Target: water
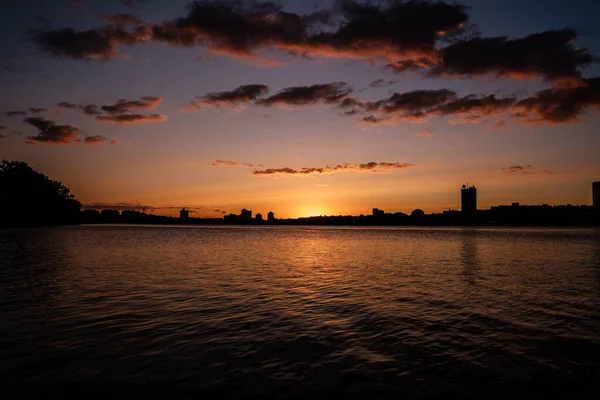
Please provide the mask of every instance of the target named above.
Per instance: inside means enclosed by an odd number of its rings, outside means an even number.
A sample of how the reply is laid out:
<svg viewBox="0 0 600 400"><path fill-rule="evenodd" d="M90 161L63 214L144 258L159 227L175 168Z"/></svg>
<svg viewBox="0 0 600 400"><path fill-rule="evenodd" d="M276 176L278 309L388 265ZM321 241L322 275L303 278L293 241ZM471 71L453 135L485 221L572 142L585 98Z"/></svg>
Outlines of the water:
<svg viewBox="0 0 600 400"><path fill-rule="evenodd" d="M203 395L284 398L504 398L512 396L590 398L600 396L600 231L559 229L452 229L267 227L154 227L94 226L0 232L0 380L22 396L75 393L98 398L126 397L187 398Z"/></svg>

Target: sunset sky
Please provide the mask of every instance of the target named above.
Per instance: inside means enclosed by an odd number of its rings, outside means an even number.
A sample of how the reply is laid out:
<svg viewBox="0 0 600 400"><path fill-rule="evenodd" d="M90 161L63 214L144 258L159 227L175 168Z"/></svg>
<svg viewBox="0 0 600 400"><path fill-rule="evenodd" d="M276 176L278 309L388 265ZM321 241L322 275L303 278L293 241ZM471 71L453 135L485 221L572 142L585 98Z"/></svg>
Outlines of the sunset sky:
<svg viewBox="0 0 600 400"><path fill-rule="evenodd" d="M465 0L458 3L382 1L371 2L294 0L270 3L254 2L197 1L191 8L189 0L2 0L0 16L0 159L22 160L69 187L85 207L129 209L139 201L161 215L176 215L181 207L191 208L194 216L217 217L247 208L264 214L271 210L280 218L315 215L368 214L374 206L389 212L407 212L419 207L429 213L460 207L460 186L467 183L478 186L480 208L515 202L526 204L591 204L591 182L600 180L600 29L597 22L600 6L597 0L482 1Z"/></svg>

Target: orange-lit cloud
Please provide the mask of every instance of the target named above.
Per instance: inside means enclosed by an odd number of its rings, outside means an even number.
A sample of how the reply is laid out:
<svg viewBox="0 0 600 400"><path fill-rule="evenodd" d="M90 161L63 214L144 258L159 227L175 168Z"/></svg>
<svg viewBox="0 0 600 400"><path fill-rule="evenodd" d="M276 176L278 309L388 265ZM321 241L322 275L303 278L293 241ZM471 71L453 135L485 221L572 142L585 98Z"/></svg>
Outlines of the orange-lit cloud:
<svg viewBox="0 0 600 400"><path fill-rule="evenodd" d="M467 7L454 3L392 0L383 2L366 2L350 0L336 1L333 7L303 15L284 11L281 6L269 1L225 2L199 0L191 3L182 17L161 23L146 23L128 13L105 17L110 25L83 31L76 31L70 28L55 30L44 29L34 32L33 39L42 50L57 56L78 59L109 59L118 57L118 45L133 45L154 41L178 47L206 46L211 53L219 54L260 66L273 66L282 64L280 60L266 59L258 54L266 50L280 50L292 55L308 58L314 56L371 60L383 59L396 71L419 70L429 71L432 76L478 76L487 74L520 79L539 76L559 87L575 87L581 80L581 69L597 60L588 49L575 47L574 43L578 36L576 31L569 29L542 32L515 39L504 37L480 37L474 25L470 23Z"/></svg>
<svg viewBox="0 0 600 400"><path fill-rule="evenodd" d="M314 167L292 168L293 167L270 168L262 170L257 170L253 171L253 174L258 176L275 175L279 174L281 175L304 176L315 174L320 174L342 172L363 172L367 171L371 172L375 172L379 170L400 169L406 169L414 166L414 164L402 163L376 162L368 162L370 163L358 164L343 164L334 166Z"/></svg>

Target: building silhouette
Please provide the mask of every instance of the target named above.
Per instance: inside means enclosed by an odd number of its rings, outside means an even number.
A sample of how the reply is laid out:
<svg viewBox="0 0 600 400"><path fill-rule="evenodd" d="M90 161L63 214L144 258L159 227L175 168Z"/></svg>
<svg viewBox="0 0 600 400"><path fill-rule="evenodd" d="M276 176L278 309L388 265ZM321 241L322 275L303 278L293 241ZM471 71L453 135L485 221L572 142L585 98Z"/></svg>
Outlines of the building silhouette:
<svg viewBox="0 0 600 400"><path fill-rule="evenodd" d="M244 208L244 209L241 210L241 214L240 216L242 220L251 220L252 218L252 210L248 210Z"/></svg>
<svg viewBox="0 0 600 400"><path fill-rule="evenodd" d="M180 211L180 219L183 221L187 221L189 218L189 210L187 210L184 208L183 207Z"/></svg>
<svg viewBox="0 0 600 400"><path fill-rule="evenodd" d="M274 212L270 211L272 212L269 212L267 217L267 221L272 222L276 221L275 220L275 216Z"/></svg>
<svg viewBox="0 0 600 400"><path fill-rule="evenodd" d="M600 181L596 181L598 182L593 182L592 186L593 196L593 206L597 208L600 208Z"/></svg>
<svg viewBox="0 0 600 400"><path fill-rule="evenodd" d="M467 185L463 185L461 191L461 211L466 214L474 214L477 210L477 189L473 186L468 187Z"/></svg>
<svg viewBox="0 0 600 400"><path fill-rule="evenodd" d="M372 216L376 217L379 216L383 216L385 215L385 211L377 208L373 208L372 211Z"/></svg>
<svg viewBox="0 0 600 400"><path fill-rule="evenodd" d="M259 221L263 221L263 217L261 213L257 213L255 217L256 220Z"/></svg>

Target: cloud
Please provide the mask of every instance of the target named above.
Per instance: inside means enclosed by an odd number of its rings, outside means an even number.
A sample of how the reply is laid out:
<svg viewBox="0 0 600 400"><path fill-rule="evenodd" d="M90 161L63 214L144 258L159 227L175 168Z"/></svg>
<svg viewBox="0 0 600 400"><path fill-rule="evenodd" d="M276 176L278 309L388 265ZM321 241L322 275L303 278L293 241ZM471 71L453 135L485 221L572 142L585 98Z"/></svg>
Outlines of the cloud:
<svg viewBox="0 0 600 400"><path fill-rule="evenodd" d="M386 80L381 78L371 82L370 86L373 87L384 87L392 85L398 81L394 80Z"/></svg>
<svg viewBox="0 0 600 400"><path fill-rule="evenodd" d="M75 31L69 28L58 30L40 30L34 33L34 40L41 49L54 55L82 59L109 59L117 56L117 45L142 43L149 40L167 43L173 46L188 46L206 45L210 52L227 55L252 61L260 50L274 49L304 57L312 56L366 58L384 57L391 62L402 60L435 60L437 56L436 45L439 39L454 36L462 32L469 19L464 6L437 2L389 0L385 2L364 4L353 0L338 1L333 8L302 15L283 11L282 7L270 1L221 1L199 0L191 3L184 17L158 24L139 24L140 21L126 21L133 24L133 29L125 29L119 18L112 20L113 25L84 31Z"/></svg>
<svg viewBox="0 0 600 400"><path fill-rule="evenodd" d="M307 105L322 102L326 104L336 104L340 102L348 96L352 92L352 88L344 82L332 82L334 83L319 84L308 86L291 87L284 89L276 94L266 98L259 100L255 103L264 106L281 105Z"/></svg>
<svg viewBox="0 0 600 400"><path fill-rule="evenodd" d="M79 129L69 125L57 125L52 121L37 117L29 117L23 121L37 128L40 131L34 136L27 136L27 143L31 144L41 142L55 144L70 144L78 142L80 140L78 136L81 131Z"/></svg>
<svg viewBox="0 0 600 400"><path fill-rule="evenodd" d="M137 100L133 100L119 99L116 103L107 105L86 104L78 104L67 102L57 103L58 111L65 109L79 110L86 115L95 116L98 122L112 123L116 123L124 125L129 124L159 122L163 122L167 120L167 116L162 114L157 114L145 115L132 113L133 110L152 110L158 107L163 101L163 97L149 96L145 96Z"/></svg>
<svg viewBox="0 0 600 400"><path fill-rule="evenodd" d="M54 56L70 58L79 60L94 59L101 59L105 60L114 58L118 56L117 45L132 45L145 43L152 38L150 26L132 16L125 17L125 14L104 18L114 23L108 26L82 31L77 31L71 28L65 28L57 30L40 29L32 32L32 40L42 50Z"/></svg>
<svg viewBox="0 0 600 400"><path fill-rule="evenodd" d="M84 138L84 143L91 145L100 144L101 144L105 143L107 139L104 137L100 135L96 135L94 136L88 136Z"/></svg>
<svg viewBox="0 0 600 400"><path fill-rule="evenodd" d="M243 103L250 103L268 91L267 85L261 84L250 84L241 86L233 90L220 92L209 93L204 96L198 97L182 110L199 109L206 107L215 107L228 106Z"/></svg>
<svg viewBox="0 0 600 400"><path fill-rule="evenodd" d="M514 165L501 170L508 174L523 175L534 175L538 174L551 175L557 174L554 172L549 170L537 171L530 165L523 166L521 165Z"/></svg>
<svg viewBox="0 0 600 400"><path fill-rule="evenodd" d="M512 119L516 122L523 122L531 124L537 124L546 123L550 124L571 123L575 123L580 122L581 115L587 110L591 108L595 108L600 110L600 77L596 77L583 80L582 86L574 88L558 88L541 91L532 96L519 101L513 109Z"/></svg>
<svg viewBox="0 0 600 400"><path fill-rule="evenodd" d="M263 165L259 164L252 164L240 162L223 160L216 160L210 165L215 166L221 166L242 167L263 167Z"/></svg>
<svg viewBox="0 0 600 400"><path fill-rule="evenodd" d="M138 100L133 100L119 99L115 104L109 105L104 105L100 107L102 111L111 114L121 114L130 112L136 109L149 110L153 110L161 104L164 98L151 96L146 96L141 98Z"/></svg>
<svg viewBox="0 0 600 400"><path fill-rule="evenodd" d="M139 114L119 114L115 115L100 115L96 117L96 121L104 123L114 123L124 125L144 123L155 123L164 122L168 119L166 115L160 114L143 115Z"/></svg>
<svg viewBox="0 0 600 400"><path fill-rule="evenodd" d="M348 98L341 102L339 107L346 110L343 115L353 115L362 114L360 121L371 124L384 124L419 123L426 122L428 117L437 116L462 116L458 119L448 122L453 125L461 123L472 123L477 121L483 116L500 114L511 111L517 99L512 98L497 98L493 95L486 96L468 95L460 98L456 92L448 89L437 89L435 90L417 90L408 92L392 94L389 98L377 101L363 101L352 98Z"/></svg>
<svg viewBox="0 0 600 400"><path fill-rule="evenodd" d="M434 132L430 129L424 129L414 133L415 136L430 136L434 135Z"/></svg>
<svg viewBox="0 0 600 400"><path fill-rule="evenodd" d="M520 78L535 77L540 76L551 82L578 81L581 76L581 69L596 60L587 48L575 48L574 43L578 36L576 31L569 29L540 32L515 40L506 37L477 38L453 44L441 50L441 63L432 72L437 75L474 75L493 74L497 76L510 76Z"/></svg>
<svg viewBox="0 0 600 400"><path fill-rule="evenodd" d="M7 139L7 136L0 134L0 139Z"/></svg>
<svg viewBox="0 0 600 400"><path fill-rule="evenodd" d="M0 125L0 131L2 131L6 129L6 126Z"/></svg>
<svg viewBox="0 0 600 400"><path fill-rule="evenodd" d="M313 174L318 174L342 172L348 172L352 171L359 172L369 171L373 172L384 169L405 169L415 166L412 164L403 163L373 162L362 164L343 164L335 166L315 167L294 168L290 167L274 168L253 171L254 175L260 176L280 174L284 175L305 176Z"/></svg>
<svg viewBox="0 0 600 400"><path fill-rule="evenodd" d="M14 116L23 116L27 115L27 112L25 111L10 111L6 113L6 115L11 117Z"/></svg>

